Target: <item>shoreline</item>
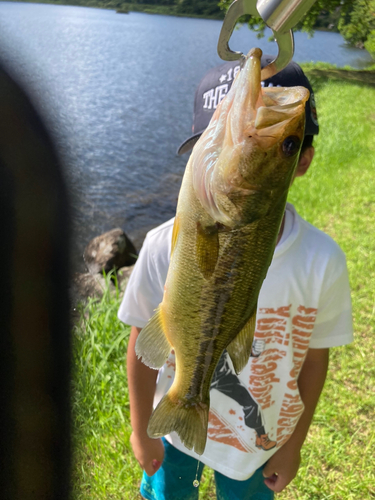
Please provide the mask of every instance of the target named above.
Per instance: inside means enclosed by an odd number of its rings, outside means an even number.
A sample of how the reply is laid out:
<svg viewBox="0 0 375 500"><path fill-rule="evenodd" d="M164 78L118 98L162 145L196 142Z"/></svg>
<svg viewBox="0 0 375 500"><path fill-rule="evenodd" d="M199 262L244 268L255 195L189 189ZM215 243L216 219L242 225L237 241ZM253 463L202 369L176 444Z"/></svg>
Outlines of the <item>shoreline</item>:
<svg viewBox="0 0 375 500"><path fill-rule="evenodd" d="M112 10L119 14L128 14L131 12L138 12L147 14L198 19L202 19L223 21L225 15L225 11L212 15L177 12L176 9L177 5L166 5L144 4L122 2L121 4L119 0L109 0L104 4L99 0L88 0L84 1L76 0L77 1L62 0L0 0L0 2L25 3L45 4L54 5L71 6L93 8ZM332 29L325 27L314 27L313 30L317 32L323 32L340 33L337 28ZM359 44L349 46L362 50L366 50L363 44Z"/></svg>
<svg viewBox="0 0 375 500"><path fill-rule="evenodd" d="M47 0L0 0L0 2L25 3L43 4L69 6L70 6L105 9L106 10L113 10L120 14L123 13L137 12L149 14L173 16L174 17L182 17L202 19L217 20L222 21L226 15L223 11L220 15L207 15L184 13L175 12L174 6L167 6L148 4L135 4L124 2L121 4L116 0L110 0L105 4L97 0L89 0L85 2L81 2L78 0L76 2L72 1L57 0L53 1Z"/></svg>
<svg viewBox="0 0 375 500"><path fill-rule="evenodd" d="M155 15L160 15L176 17L180 17L223 21L226 13L223 11L213 15L178 12L176 10L177 5L165 5L145 4L129 3L125 2L121 3L117 0L109 0L104 4L99 0L86 0L84 3L79 0L74 1L54 0L0 0L0 2L27 3L57 5L95 8L109 10L113 10L117 13L122 14L128 14L131 12L137 12ZM314 27L312 31L323 32L340 33L337 28L332 29L325 27ZM350 46L361 50L366 50L363 44L350 45Z"/></svg>

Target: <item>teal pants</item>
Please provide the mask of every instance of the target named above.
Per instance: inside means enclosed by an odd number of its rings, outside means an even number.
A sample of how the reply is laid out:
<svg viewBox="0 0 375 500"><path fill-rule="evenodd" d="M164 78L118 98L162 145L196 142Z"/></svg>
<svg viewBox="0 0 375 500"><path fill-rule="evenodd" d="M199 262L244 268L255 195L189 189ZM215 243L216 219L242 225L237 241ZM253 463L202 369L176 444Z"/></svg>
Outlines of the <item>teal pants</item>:
<svg viewBox="0 0 375 500"><path fill-rule="evenodd" d="M199 487L195 487L192 482L195 480L197 469L197 460L181 452L170 444L163 438L165 454L162 466L151 478L144 472L140 490L142 496L148 500L198 500L199 496ZM242 481L233 480L215 471L215 479L217 500L274 500L274 494L264 483L264 479L262 473L262 468L260 468L248 480ZM199 463L197 479L200 480L204 465L205 464Z"/></svg>

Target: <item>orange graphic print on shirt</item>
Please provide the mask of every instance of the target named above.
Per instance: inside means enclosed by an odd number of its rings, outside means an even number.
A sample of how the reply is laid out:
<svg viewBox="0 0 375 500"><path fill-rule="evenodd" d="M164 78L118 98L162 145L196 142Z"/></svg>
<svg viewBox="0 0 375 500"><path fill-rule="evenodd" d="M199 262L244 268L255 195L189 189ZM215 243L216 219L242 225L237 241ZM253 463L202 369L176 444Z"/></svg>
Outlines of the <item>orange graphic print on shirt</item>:
<svg viewBox="0 0 375 500"><path fill-rule="evenodd" d="M285 394L279 416L277 433L278 445L281 446L288 440L294 429L303 411L304 407L299 395L297 381L304 360L306 356L312 331L314 327L317 311L315 308L307 308L303 306L298 306L298 314L293 317L292 322L293 361L293 367L289 374L290 379L286 386L291 390Z"/></svg>
<svg viewBox="0 0 375 500"><path fill-rule="evenodd" d="M241 451L248 452L254 452L254 449L247 445L245 441L241 437L234 427L232 427L224 418L219 416L214 410L210 410L209 416L209 420L210 424L208 431L208 438L216 441L221 442L234 447ZM230 412L234 412L234 410L230 410Z"/></svg>
<svg viewBox="0 0 375 500"><path fill-rule="evenodd" d="M276 368L278 367L278 361L282 360L286 355L286 350L281 348L284 346L288 348L290 340L290 332L287 332L287 327L289 322L291 305L277 308L259 308L257 322L257 327L254 336L254 343L261 340L263 341L266 347L261 356L252 360L252 365L249 380L249 390L262 409L264 410L270 407L274 402L272 399L272 393L276 384L280 382L280 378L275 375ZM268 347L271 343L273 347Z"/></svg>
<svg viewBox="0 0 375 500"><path fill-rule="evenodd" d="M208 438L234 447L242 451L255 451L255 447L268 451L285 443L290 436L304 408L298 392L297 379L308 349L310 338L316 318L317 309L299 306L295 315L291 318L291 305L275 308L262 308L258 310L257 326L254 338L250 372L247 387L230 368L223 355L214 374L211 390L216 389L233 400L235 404L228 408L227 415L221 415L212 408L210 412ZM278 409L275 408L275 396L279 396ZM282 367L282 363L289 367L286 375ZM280 390L284 393L280 406ZM266 417L273 413L272 419ZM272 420L271 425L267 420Z"/></svg>

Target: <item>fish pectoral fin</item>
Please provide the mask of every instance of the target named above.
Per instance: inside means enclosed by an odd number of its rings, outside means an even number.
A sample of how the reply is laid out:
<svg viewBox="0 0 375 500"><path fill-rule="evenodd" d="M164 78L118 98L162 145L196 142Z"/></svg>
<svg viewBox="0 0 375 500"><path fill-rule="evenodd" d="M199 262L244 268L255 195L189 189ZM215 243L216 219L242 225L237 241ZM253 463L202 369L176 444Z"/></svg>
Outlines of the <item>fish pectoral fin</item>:
<svg viewBox="0 0 375 500"><path fill-rule="evenodd" d="M230 344L226 348L229 355L232 361L235 370L238 375L246 365L250 358L253 340L256 324L256 314L257 308L255 308L255 311L248 321L244 327Z"/></svg>
<svg viewBox="0 0 375 500"><path fill-rule="evenodd" d="M198 221L197 226L196 253L198 265L201 272L206 279L210 278L214 271L216 266L219 254L219 244L218 227L215 225L204 228Z"/></svg>
<svg viewBox="0 0 375 500"><path fill-rule="evenodd" d="M174 431L178 434L183 444L189 449L194 450L197 454L202 455L206 446L209 409L209 400L205 404L201 401L188 401L173 397L171 397L170 390L162 399L152 414L148 425L147 432L150 438L158 438L167 435Z"/></svg>
<svg viewBox="0 0 375 500"><path fill-rule="evenodd" d="M158 369L162 367L167 359L172 349L172 347L165 334L161 314L161 308L159 306L145 327L141 331L137 339L135 346L135 350L138 357L142 357L142 362L151 368Z"/></svg>

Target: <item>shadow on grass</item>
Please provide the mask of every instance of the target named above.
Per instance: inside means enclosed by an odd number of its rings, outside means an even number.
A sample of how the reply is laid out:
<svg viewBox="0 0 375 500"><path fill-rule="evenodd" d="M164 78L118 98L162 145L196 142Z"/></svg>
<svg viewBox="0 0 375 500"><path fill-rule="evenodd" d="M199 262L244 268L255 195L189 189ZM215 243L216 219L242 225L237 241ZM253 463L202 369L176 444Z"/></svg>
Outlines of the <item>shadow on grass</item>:
<svg viewBox="0 0 375 500"><path fill-rule="evenodd" d="M366 86L375 87L375 70L351 70L332 68L307 68L304 69L316 93L330 81L337 80Z"/></svg>

